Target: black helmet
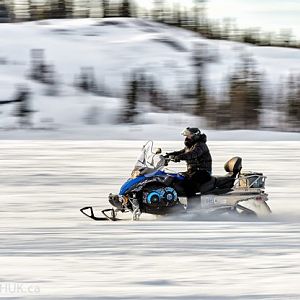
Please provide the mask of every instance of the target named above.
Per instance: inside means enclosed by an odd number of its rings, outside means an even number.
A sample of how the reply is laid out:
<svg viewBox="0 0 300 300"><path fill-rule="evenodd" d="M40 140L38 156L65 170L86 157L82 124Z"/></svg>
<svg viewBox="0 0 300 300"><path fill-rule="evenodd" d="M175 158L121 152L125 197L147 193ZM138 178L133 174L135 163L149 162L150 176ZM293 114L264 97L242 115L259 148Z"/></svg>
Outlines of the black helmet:
<svg viewBox="0 0 300 300"><path fill-rule="evenodd" d="M196 137L196 136L200 136L201 135L201 131L197 128L194 128L188 127L182 131L181 135L182 135L188 138L192 138L192 139Z"/></svg>

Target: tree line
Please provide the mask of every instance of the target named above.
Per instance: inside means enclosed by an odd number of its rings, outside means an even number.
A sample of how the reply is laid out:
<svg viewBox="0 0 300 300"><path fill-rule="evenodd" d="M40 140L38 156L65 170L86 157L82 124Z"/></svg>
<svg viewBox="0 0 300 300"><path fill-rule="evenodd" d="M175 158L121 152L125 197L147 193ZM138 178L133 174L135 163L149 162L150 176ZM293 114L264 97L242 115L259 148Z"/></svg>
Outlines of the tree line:
<svg viewBox="0 0 300 300"><path fill-rule="evenodd" d="M136 17L143 18L187 29L196 32L209 39L218 39L236 41L252 44L259 46L275 46L295 48L300 48L300 41L295 39L291 30L283 29L278 35L271 32L262 32L259 28L239 29L233 19L227 18L221 21L213 21L208 18L206 10L206 0L194 0L192 8L187 8L178 2L171 6L164 0L153 0L153 8L149 9L137 4L139 1L129 0L21 0L0 0L0 22L36 21L37 20L63 18L90 18L125 17Z"/></svg>
<svg viewBox="0 0 300 300"><path fill-rule="evenodd" d="M210 61L202 55L203 52L198 50L194 52L192 59L194 63L195 73L194 80L187 85L189 86L180 88L176 98L166 92L158 82L144 71L140 70L133 72L126 85L127 88L124 97L126 100L121 121L127 123L135 123L142 111L139 106L146 101L160 110L175 111L188 113L205 120L208 128L227 130L242 129L260 129L262 128L274 130L300 131L300 74L292 74L282 81L281 85L276 87L275 96L269 91L263 72L261 72L252 56L246 52L241 52L239 61L227 78L227 88L225 88L221 95L216 96L208 89L206 69Z"/></svg>
<svg viewBox="0 0 300 300"><path fill-rule="evenodd" d="M199 44L193 52L191 59L194 69L194 79L186 86L181 86L175 96L168 91L164 89L161 83L145 69L132 70L130 74L126 76L122 98L122 102L117 123L134 124L138 123L144 113L144 105L150 105L152 111L175 111L188 113L205 120L208 128L221 129L260 129L267 126L271 129L300 131L300 74L290 74L275 91L275 97L266 92L267 90L264 75L259 69L253 57L246 52L241 52L239 61L227 79L227 87L221 96L215 96L207 86L206 68L212 62L211 57L207 57L206 52ZM44 49L31 49L31 61L27 76L33 80L43 85L46 96L53 97L60 96L60 78L56 72L55 66L47 61ZM19 120L20 126L32 126L31 118L35 112L32 108L31 99L32 93L28 87L19 85L13 98L0 101L0 105L5 105L11 103L16 103L14 114ZM85 93L89 93L95 96L112 97L111 91L95 78L93 67L82 67L74 78L73 86ZM90 108L84 121L90 125L97 125L101 108ZM272 113L278 114L272 117Z"/></svg>

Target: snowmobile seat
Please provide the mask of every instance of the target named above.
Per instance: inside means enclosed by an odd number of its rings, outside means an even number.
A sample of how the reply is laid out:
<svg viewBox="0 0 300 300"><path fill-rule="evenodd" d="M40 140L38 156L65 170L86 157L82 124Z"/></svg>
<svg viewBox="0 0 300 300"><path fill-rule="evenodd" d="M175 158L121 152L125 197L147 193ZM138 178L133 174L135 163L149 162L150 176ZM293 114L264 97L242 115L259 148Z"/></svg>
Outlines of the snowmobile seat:
<svg viewBox="0 0 300 300"><path fill-rule="evenodd" d="M233 158L226 162L224 166L224 168L227 173L225 176L216 176L216 188L221 189L230 189L233 187L237 174L239 174L242 168L242 158L238 157L233 157Z"/></svg>
<svg viewBox="0 0 300 300"><path fill-rule="evenodd" d="M225 163L224 168L227 173L225 176L212 176L210 181L202 185L200 190L203 194L207 193L220 194L226 193L230 191L234 185L234 184L237 174L239 174L242 168L242 158L238 157L234 157ZM215 185L212 188L211 184Z"/></svg>
<svg viewBox="0 0 300 300"><path fill-rule="evenodd" d="M234 157L225 163L224 168L227 173L228 173L227 176L229 175L230 176L233 178L235 178L237 174L241 172L242 166L242 158L238 157Z"/></svg>
<svg viewBox="0 0 300 300"><path fill-rule="evenodd" d="M227 188L232 188L234 184L235 178L231 178L233 177L231 175L227 176L229 175L225 176L217 176L215 177L216 181L215 187L220 189Z"/></svg>
<svg viewBox="0 0 300 300"><path fill-rule="evenodd" d="M199 187L199 192L201 192L203 194L213 190L215 188L216 184L216 178L212 176L211 176L210 180L206 182Z"/></svg>

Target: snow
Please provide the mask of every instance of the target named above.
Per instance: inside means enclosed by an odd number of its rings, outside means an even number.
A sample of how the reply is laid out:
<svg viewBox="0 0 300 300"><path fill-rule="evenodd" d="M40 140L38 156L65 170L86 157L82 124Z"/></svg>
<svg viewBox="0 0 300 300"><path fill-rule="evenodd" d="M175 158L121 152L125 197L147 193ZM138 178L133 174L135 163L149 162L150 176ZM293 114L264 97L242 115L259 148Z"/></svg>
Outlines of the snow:
<svg viewBox="0 0 300 300"><path fill-rule="evenodd" d="M113 139L130 139L143 138L148 134L153 138L176 139L174 132L188 126L207 127L203 119L179 112L166 113L149 106L142 105L140 109L143 113L138 120L138 125L134 126L119 124L121 112L124 106L123 96L125 89L125 84L133 70L146 70L147 74L152 75L175 101L180 101L179 94L180 89L187 86L195 76L192 64L192 54L195 44L202 44L208 52L216 55L217 60L207 65L207 84L211 93L223 99L222 91L226 88L226 78L239 60L241 50L251 53L260 68L265 73L267 90L276 95L278 86L290 72L300 72L300 51L294 49L258 47L227 41L206 40L189 31L152 22L135 19L115 18L106 20L90 19L54 20L0 25L0 58L4 59L5 63L0 64L0 76L1 100L12 99L17 84L27 84L33 92L34 126L36 130L26 130L18 129L16 117L12 115L16 104L1 106L0 139L41 139ZM47 87L28 78L30 66L30 49L45 49L45 58L47 63L54 63L57 77L61 80L57 96L47 96ZM73 85L75 75L79 74L81 67L94 67L96 80L104 86L110 97L102 97L78 91ZM246 139L255 133L211 132L218 139L237 138ZM294 134L260 133L257 139L262 139L262 135L278 140L286 139L299 140L299 135ZM97 124L90 126L86 121L87 114L94 109L98 110ZM267 114L276 117L275 113Z"/></svg>
<svg viewBox="0 0 300 300"><path fill-rule="evenodd" d="M146 68L176 100L179 87L189 82L194 75L191 63L191 52L195 42L206 43L214 52L219 53L219 61L207 65L208 83L212 93L220 93L226 84L224 79L238 61L239 49L243 48L252 53L273 87L288 73L299 69L300 52L291 49L261 48L230 42L205 40L187 31L150 22L133 19L113 19L118 25L111 25L111 20L52 20L20 24L0 24L0 78L1 100L12 99L16 84L26 83L33 92L34 125L32 129L19 128L14 117L15 104L1 106L0 131L0 187L1 207L0 230L0 298L31 299L164 299L168 300L189 299L223 300L270 299L299 299L300 224L299 219L300 211L299 198L300 134L264 131L223 131L205 130L214 161L213 173L222 175L224 162L235 155L243 157L243 169L262 172L268 177L266 187L273 216L255 222L237 222L222 220L157 219L144 215L140 222L101 223L93 222L80 214L79 208L91 205L98 209L107 208L107 195L111 192L116 193L129 174L144 141L148 139L165 140L154 144L165 152L182 148L180 133L186 126L199 126L205 128L205 121L181 112L167 113L142 104L141 108L145 111L134 126L119 124L119 115L124 103L122 96L124 83L133 69ZM58 97L46 96L47 87L28 78L31 48L44 48L47 62L54 63L61 81ZM104 84L111 96L101 97L79 91L72 86L75 74L84 66L94 66L96 78ZM90 112L96 113L97 125L90 125L85 121ZM166 38L181 45L175 48L165 42ZM184 171L183 163L168 168ZM23 287L16 291L16 285Z"/></svg>
<svg viewBox="0 0 300 300"><path fill-rule="evenodd" d="M267 176L266 191L269 195L269 204L274 214L268 219L255 222L239 222L211 220L205 222L200 220L156 219L145 217L139 222L128 221L101 223L93 221L80 214L79 209L89 204L99 209L107 208L107 195L111 192L117 192L121 184L128 176L142 145L141 141L6 141L0 144L0 184L1 206L0 231L1 239L0 251L1 277L0 298L12 297L26 299L174 299L240 300L257 299L300 299L299 274L300 244L299 240L300 224L299 184L300 164L299 142L226 142L218 141L208 142L214 159L213 174L224 174L223 165L228 158L237 155L243 156L243 170L261 171ZM162 147L163 152L181 148L181 142L157 142L154 147ZM24 287L24 291L5 293L5 283L19 283ZM182 170L184 165L173 164L170 169ZM33 293L28 291L29 287L34 287Z"/></svg>
<svg viewBox="0 0 300 300"><path fill-rule="evenodd" d="M179 133L187 126L199 126L199 123L188 122L187 124L183 114L177 117L173 114L174 120L176 120L176 125L169 124L163 126L159 124L152 124L128 126L120 125L102 125L101 128L93 126L86 126L83 128L76 124L71 128L62 128L46 130L42 127L31 130L26 130L15 127L7 128L3 131L0 131L0 139L5 140L89 140L155 140L155 139L168 141L177 140L182 140L183 138ZM226 141L229 143L233 141L300 141L300 134L296 132L277 132L273 131L237 130L228 131L202 130L208 137L209 141Z"/></svg>

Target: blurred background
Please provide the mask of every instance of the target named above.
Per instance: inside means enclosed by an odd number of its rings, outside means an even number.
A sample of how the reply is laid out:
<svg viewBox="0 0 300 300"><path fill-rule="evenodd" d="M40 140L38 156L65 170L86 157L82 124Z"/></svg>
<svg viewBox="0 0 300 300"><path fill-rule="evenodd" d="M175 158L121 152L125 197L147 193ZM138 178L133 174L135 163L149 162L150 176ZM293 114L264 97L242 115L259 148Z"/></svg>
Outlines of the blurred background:
<svg viewBox="0 0 300 300"><path fill-rule="evenodd" d="M0 136L5 137L23 137L33 132L40 137L46 136L124 138L128 129L135 131L131 138L151 132L163 138L178 127L194 126L214 130L255 130L300 132L300 50L299 19L300 7L297 2L290 0L283 3L277 0L261 1L230 0L225 2L218 0L179 1L89 0L59 0L55 1L39 0L1 0L0 5Z"/></svg>
<svg viewBox="0 0 300 300"><path fill-rule="evenodd" d="M37 299L224 299L300 299L299 282L300 265L299 238L300 150L300 0L200 0L196 1L146 0L0 0L0 141L0 189L1 205L0 232L1 236L0 257L2 276L0 283L0 299L7 282L29 284L38 287ZM143 140L151 139L160 140L154 145L163 149L163 153L182 148L180 132L188 126L200 128L206 132L213 159L213 174L224 175L223 165L231 156L243 157L243 171L261 172L268 177L266 191L273 214L268 222L182 222L178 220L145 222L93 223L80 213L79 208L92 205L99 209L108 208L107 195L116 193L130 174ZM174 172L185 168L184 163L174 166ZM9 296L15 299L22 296L9 290ZM28 292L25 299L33 299Z"/></svg>

